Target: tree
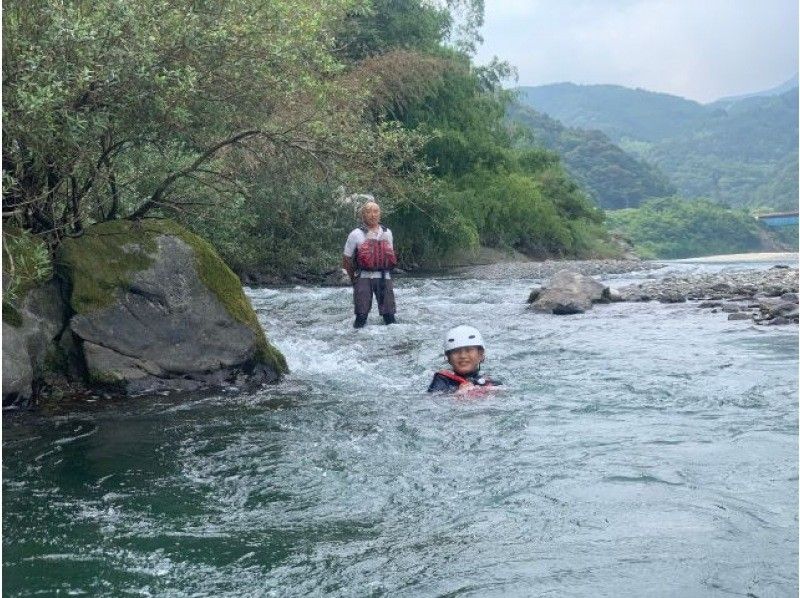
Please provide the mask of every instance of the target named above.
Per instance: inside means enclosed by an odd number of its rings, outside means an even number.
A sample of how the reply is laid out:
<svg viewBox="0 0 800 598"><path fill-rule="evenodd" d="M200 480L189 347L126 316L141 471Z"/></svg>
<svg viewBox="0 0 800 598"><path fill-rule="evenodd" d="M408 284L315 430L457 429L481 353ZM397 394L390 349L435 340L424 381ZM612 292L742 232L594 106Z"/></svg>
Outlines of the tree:
<svg viewBox="0 0 800 598"><path fill-rule="evenodd" d="M342 68L331 52L335 42L330 29L361 2L357 0L332 0L321 4L307 0L233 0L223 3L205 0L182 6L165 0L62 0L12 0L4 5L4 120L3 153L4 181L3 214L12 215L25 229L48 235L55 241L63 234L77 234L85 224L121 216L139 218L161 208L180 209L196 204L198 196L239 193L238 166L302 156L324 167L325 162L359 152L334 131L342 119L330 119L331 96L338 94L334 80Z"/></svg>

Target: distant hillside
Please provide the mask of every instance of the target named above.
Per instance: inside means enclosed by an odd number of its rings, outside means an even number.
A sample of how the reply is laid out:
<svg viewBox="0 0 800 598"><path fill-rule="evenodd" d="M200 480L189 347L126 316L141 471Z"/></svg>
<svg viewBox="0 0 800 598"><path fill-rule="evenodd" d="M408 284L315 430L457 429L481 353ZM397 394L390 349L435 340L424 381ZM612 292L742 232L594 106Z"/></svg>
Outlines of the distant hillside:
<svg viewBox="0 0 800 598"><path fill-rule="evenodd" d="M798 75L794 75L793 77L781 84L773 88L757 92L735 96L724 97L708 105L727 109L733 104L745 99L756 97L762 97L782 95L784 93L798 87L799 84Z"/></svg>
<svg viewBox="0 0 800 598"><path fill-rule="evenodd" d="M508 109L507 119L513 125L523 128L529 135L522 135L522 143L553 150L560 155L568 171L595 200L602 208L611 209L636 207L645 199L673 195L677 190L658 169L631 156L616 145L604 133L566 127L548 116L521 105L515 104Z"/></svg>
<svg viewBox="0 0 800 598"><path fill-rule="evenodd" d="M622 147L659 166L679 188L682 195L689 197L704 196L728 205L751 207L763 206L778 209L796 209L798 194L797 168L798 164L798 98L796 89L774 97L753 97L736 102L728 110L715 114L694 131L654 144L622 143Z"/></svg>
<svg viewBox="0 0 800 598"><path fill-rule="evenodd" d="M680 194L687 197L705 196L719 202L742 207L794 208L798 204L797 163L798 116L797 88L776 96L767 94L770 90L744 98L728 100L724 108L722 103L703 105L674 96L615 86L559 84L520 89L520 101L555 118L572 127L595 128L605 133L624 150L658 167L678 188Z"/></svg>
<svg viewBox="0 0 800 598"><path fill-rule="evenodd" d="M570 82L536 87L518 87L520 102L548 115L571 127L600 130L616 142L624 138L652 142L659 141L689 130L701 122L714 111L696 102L675 96L638 89L631 89L614 85L577 85Z"/></svg>

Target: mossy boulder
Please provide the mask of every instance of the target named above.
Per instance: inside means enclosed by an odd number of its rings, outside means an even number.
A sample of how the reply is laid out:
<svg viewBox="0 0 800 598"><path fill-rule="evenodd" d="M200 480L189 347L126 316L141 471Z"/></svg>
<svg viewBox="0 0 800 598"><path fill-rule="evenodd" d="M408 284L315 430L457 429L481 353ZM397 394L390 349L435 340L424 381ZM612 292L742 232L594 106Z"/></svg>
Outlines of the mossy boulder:
<svg viewBox="0 0 800 598"><path fill-rule="evenodd" d="M89 383L132 393L160 390L189 390L247 383L276 382L287 370L285 359L267 340L236 275L224 264L210 244L169 220L147 220L142 222L114 221L90 227L81 237L65 240L56 259L57 271L68 290L69 304L73 312L68 331L85 365L85 375Z"/></svg>

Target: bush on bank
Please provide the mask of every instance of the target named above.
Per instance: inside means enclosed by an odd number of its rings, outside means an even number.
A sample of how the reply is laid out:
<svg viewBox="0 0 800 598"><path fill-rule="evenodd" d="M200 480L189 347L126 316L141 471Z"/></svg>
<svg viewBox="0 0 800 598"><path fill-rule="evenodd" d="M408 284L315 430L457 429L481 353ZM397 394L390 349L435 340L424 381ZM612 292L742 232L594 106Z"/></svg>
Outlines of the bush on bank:
<svg viewBox="0 0 800 598"><path fill-rule="evenodd" d="M639 208L612 211L607 214L610 230L619 232L631 240L641 257L677 259L698 256L758 251L762 248L763 238L766 232L749 213L743 210L733 210L705 199L691 200L673 197L646 202Z"/></svg>

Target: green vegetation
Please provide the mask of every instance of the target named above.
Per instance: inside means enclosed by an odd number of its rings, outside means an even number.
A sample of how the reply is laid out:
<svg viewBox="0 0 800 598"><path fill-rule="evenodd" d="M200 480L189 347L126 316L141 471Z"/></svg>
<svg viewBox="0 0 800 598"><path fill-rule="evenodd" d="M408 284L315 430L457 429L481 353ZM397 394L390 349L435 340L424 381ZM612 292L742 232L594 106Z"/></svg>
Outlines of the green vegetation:
<svg viewBox="0 0 800 598"><path fill-rule="evenodd" d="M703 105L673 96L614 86L580 86L569 83L520 89L520 101L559 120L569 127L600 130L627 152L659 168L685 197L707 197L722 204L747 208L796 209L798 193L798 95L796 86L779 94L730 99L707 105Z"/></svg>
<svg viewBox="0 0 800 598"><path fill-rule="evenodd" d="M798 251L800 244L800 233L798 225L790 225L776 228L770 228L769 230L771 237L788 251Z"/></svg>
<svg viewBox="0 0 800 598"><path fill-rule="evenodd" d="M751 98L735 103L725 112L718 110L712 114L697 128L678 137L663 140L656 144L640 146L640 155L666 172L686 197L704 196L729 205L752 208L763 206L778 210L796 209L798 194L798 153L797 149L798 127L798 98L796 89L777 97Z"/></svg>
<svg viewBox="0 0 800 598"><path fill-rule="evenodd" d="M507 116L510 123L521 131L517 144L523 147L530 146L547 148L556 152L563 160L568 173L605 209L615 209L635 207L648 198L672 196L677 190L658 169L645 162L638 160L617 146L604 133L567 127L546 115L516 103L509 107Z"/></svg>
<svg viewBox="0 0 800 598"><path fill-rule="evenodd" d="M709 255L750 252L761 250L765 231L750 214L741 210L732 210L705 199L688 200L677 198L667 198L646 202L640 208L614 211L608 214L609 229L620 233L632 241L637 252L644 258L682 258Z"/></svg>
<svg viewBox="0 0 800 598"><path fill-rule="evenodd" d="M538 257L557 255L587 256L609 253L610 249L602 223L603 214L567 175L554 154L540 149L517 149L504 120L506 110L513 97L499 88L499 82L508 74L507 65L495 64L479 69L472 67L466 57L441 50L451 63L427 95L394 110L392 115L406 127L428 137L422 149L425 166L437 179L439 193L401 199L396 208L403 217L390 219L397 231L401 256L413 262L423 262L478 243L492 248L513 249ZM429 236L422 231L434 225L440 230ZM436 214L438 219L421 219L420 214ZM410 239L415 245L408 246L403 239Z"/></svg>
<svg viewBox="0 0 800 598"><path fill-rule="evenodd" d="M502 119L511 97L499 85L511 70L502 62L478 69L470 60L482 20L483 4L480 0L434 3L418 0L336 0L321 4L307 0L240 0L184 6L159 0L62 2L12 0L4 6L4 212L20 227L43 237L52 249L98 223L169 216L210 241L239 274L254 272L282 277L315 275L337 267L345 234L357 223L352 206L341 200L354 192L373 192L384 207L386 223L395 229L399 253L405 267L437 261L453 251L478 244L515 248L537 255L574 255L606 250L601 214L569 180L554 158L516 149ZM119 281L103 276L107 288L79 289L75 300L81 309L102 305L115 285L148 260L146 248L125 256L100 257L100 269L119 268ZM79 256L72 263L102 255L102 241L92 238L96 251ZM504 185L512 189L509 206L502 197ZM137 229L130 229L131 242L139 239Z"/></svg>
<svg viewBox="0 0 800 598"><path fill-rule="evenodd" d="M668 94L653 92L641 89L631 89L615 85L577 85L570 82L536 87L522 87L518 89L520 102L561 121L565 126L602 131L615 142L627 139L654 142L679 135L701 124L712 110L696 102Z"/></svg>
<svg viewBox="0 0 800 598"><path fill-rule="evenodd" d="M2 262L3 274L3 322L13 326L18 327L22 325L22 317L19 312L20 302L30 288L49 279L52 275L52 267L48 249L41 239L33 235L29 231L6 225L2 233L3 252Z"/></svg>

